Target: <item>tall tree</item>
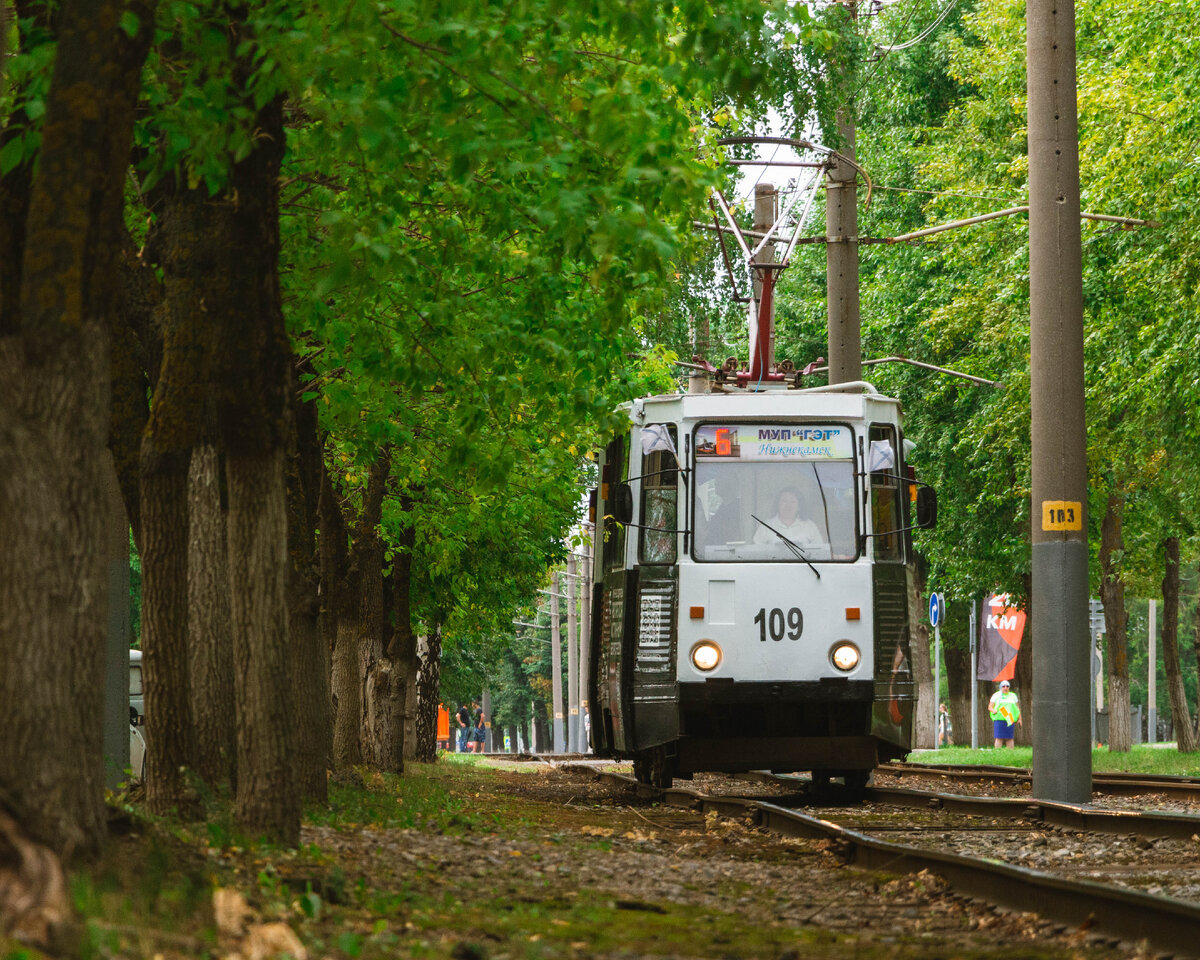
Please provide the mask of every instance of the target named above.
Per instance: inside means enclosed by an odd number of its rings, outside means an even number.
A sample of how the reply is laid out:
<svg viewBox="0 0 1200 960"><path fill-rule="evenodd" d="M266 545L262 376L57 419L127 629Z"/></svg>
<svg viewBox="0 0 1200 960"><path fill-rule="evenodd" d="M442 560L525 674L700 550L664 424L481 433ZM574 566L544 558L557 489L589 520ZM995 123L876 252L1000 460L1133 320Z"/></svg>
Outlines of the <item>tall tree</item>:
<svg viewBox="0 0 1200 960"><path fill-rule="evenodd" d="M1178 751L1190 753L1200 749L1187 702L1180 665L1178 644L1179 606L1179 574L1180 552L1178 538L1170 537L1163 542L1164 574L1162 582L1163 612L1162 634L1163 644L1163 660L1166 674L1172 722Z"/></svg>
<svg viewBox="0 0 1200 960"><path fill-rule="evenodd" d="M39 137L9 125L2 136L0 242L4 262L0 293L0 510L6 529L0 545L0 701L9 735L0 746L0 789L21 824L36 838L63 853L91 853L104 835L101 700L106 617L101 470L109 469L109 331L117 306L122 202L140 74L152 31L154 4L109 0L67 1L55 21L53 73L36 115L45 110ZM21 7L21 54L49 41L47 22ZM33 96L21 107L25 119L33 119Z"/></svg>
<svg viewBox="0 0 1200 960"><path fill-rule="evenodd" d="M291 351L285 328L279 285L278 176L285 146L282 97L276 95L255 113L256 142L252 153L233 167L224 203L228 211L228 251L221 263L228 275L215 316L225 361L217 384L218 414L226 460L231 597L236 689L239 703L237 816L244 828L293 845L299 835L300 793L296 785L294 707L288 676L287 550L285 466L288 440Z"/></svg>

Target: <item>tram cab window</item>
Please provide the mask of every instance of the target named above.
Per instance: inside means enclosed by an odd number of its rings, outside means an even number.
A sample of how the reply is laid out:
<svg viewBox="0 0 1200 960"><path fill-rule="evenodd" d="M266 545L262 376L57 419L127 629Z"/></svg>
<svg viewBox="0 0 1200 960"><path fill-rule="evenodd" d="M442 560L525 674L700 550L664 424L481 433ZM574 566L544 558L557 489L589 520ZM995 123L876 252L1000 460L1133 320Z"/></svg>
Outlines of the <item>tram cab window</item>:
<svg viewBox="0 0 1200 960"><path fill-rule="evenodd" d="M640 562L654 564L674 564L677 560L677 534L678 464L674 450L656 450L642 455L641 472ZM672 448L678 449L675 424L652 425L664 428L669 436ZM643 449L647 446L643 430Z"/></svg>
<svg viewBox="0 0 1200 960"><path fill-rule="evenodd" d="M894 426L877 424L870 427L868 462L870 477L872 529L876 561L902 561L904 557L902 531L905 525L901 496L904 485L899 481L900 469L896 432Z"/></svg>
<svg viewBox="0 0 1200 960"><path fill-rule="evenodd" d="M849 425L757 423L753 424L704 424L697 428L695 440L694 555L698 561L755 562L853 561L857 555L853 433Z"/></svg>
<svg viewBox="0 0 1200 960"><path fill-rule="evenodd" d="M613 498L616 493L617 484L623 482L627 476L627 439L620 436L606 447L601 480L601 495L604 501L603 542L603 565L606 570L623 567L625 563L626 526L617 523L613 515Z"/></svg>

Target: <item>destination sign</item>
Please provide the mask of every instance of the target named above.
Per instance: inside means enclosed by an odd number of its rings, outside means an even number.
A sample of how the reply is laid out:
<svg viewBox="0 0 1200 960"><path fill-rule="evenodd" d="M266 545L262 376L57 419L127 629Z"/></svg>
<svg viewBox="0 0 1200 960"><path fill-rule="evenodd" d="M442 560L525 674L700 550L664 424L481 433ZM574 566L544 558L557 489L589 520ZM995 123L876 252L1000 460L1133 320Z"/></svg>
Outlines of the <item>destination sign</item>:
<svg viewBox="0 0 1200 960"><path fill-rule="evenodd" d="M696 458L705 460L773 461L851 459L853 455L853 440L851 428L844 425L810 424L794 425L766 424L745 424L727 425L705 424L698 428L696 434Z"/></svg>

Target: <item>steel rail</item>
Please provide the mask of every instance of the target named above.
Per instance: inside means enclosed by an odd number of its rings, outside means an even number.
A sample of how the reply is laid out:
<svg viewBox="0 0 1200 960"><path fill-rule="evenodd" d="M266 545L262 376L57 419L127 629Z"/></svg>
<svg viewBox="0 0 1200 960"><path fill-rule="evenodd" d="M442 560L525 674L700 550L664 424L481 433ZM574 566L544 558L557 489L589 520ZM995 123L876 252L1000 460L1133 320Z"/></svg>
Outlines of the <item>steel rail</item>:
<svg viewBox="0 0 1200 960"><path fill-rule="evenodd" d="M1135 774L1092 774L1092 791L1105 795L1130 797L1150 793L1169 794L1179 799L1200 801L1200 778L1186 777L1159 777ZM945 766L918 764L908 765L885 764L876 768L878 772L899 776L942 776L954 779L990 779L1021 783L1032 781L1030 771L1022 768L1010 768L990 766Z"/></svg>
<svg viewBox="0 0 1200 960"><path fill-rule="evenodd" d="M927 850L875 838L804 813L760 800L707 796L689 789L671 788L661 791L626 776L580 763L563 765L637 791L639 796L656 797L672 805L743 820L783 836L834 840L850 863L867 870L917 873L927 869L940 875L958 892L1014 910L1034 913L1058 923L1090 926L1098 932L1135 941L1145 940L1157 948L1190 955L1195 952L1200 924L1200 905L1090 881L1064 878L1028 868L956 854Z"/></svg>
<svg viewBox="0 0 1200 960"><path fill-rule="evenodd" d="M899 787L865 787L864 799L880 803L971 815L1021 819L1072 830L1111 834L1131 834L1145 837L1189 840L1200 834L1200 816L1155 811L1111 810L1060 802L1017 797L988 797L915 790ZM807 779L792 775L755 772L755 780L787 787L810 783Z"/></svg>
<svg viewBox="0 0 1200 960"><path fill-rule="evenodd" d="M911 808L933 809L950 813L1018 818L1072 830L1111 834L1133 834L1139 836L1189 840L1200 833L1200 817L1187 814L1175 814L1149 811L1106 810L1060 802L1013 798L980 797L919 791L895 787L867 787L864 798L872 801Z"/></svg>
<svg viewBox="0 0 1200 960"><path fill-rule="evenodd" d="M919 772L923 770L946 771L981 771L1030 775L1028 768L999 765L977 764L937 764L915 763L897 763L885 765L888 770L893 768ZM1134 773L1128 772L1102 772L1093 776L1115 781L1120 780L1142 782L1157 782L1200 785L1200 777L1196 776Z"/></svg>

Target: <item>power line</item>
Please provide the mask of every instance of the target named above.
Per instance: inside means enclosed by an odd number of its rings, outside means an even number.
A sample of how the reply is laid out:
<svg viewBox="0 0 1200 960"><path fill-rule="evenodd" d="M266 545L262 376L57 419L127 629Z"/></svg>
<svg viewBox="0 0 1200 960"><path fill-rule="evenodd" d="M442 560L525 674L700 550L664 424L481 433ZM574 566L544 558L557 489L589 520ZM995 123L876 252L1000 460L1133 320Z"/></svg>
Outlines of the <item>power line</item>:
<svg viewBox="0 0 1200 960"><path fill-rule="evenodd" d="M951 0L929 26L917 36L901 44L885 45L876 45L876 49L881 51L885 54L910 48L927 38L946 18L953 9L957 6L958 0Z"/></svg>
<svg viewBox="0 0 1200 960"><path fill-rule="evenodd" d="M1010 204L1020 203L1019 199L952 191L941 191L880 185L876 184L876 189L936 196L957 197L990 200Z"/></svg>
<svg viewBox="0 0 1200 960"><path fill-rule="evenodd" d="M852 106L857 101L858 95L862 91L888 55L885 49L880 57L875 58L872 67L856 86L849 101ZM916 12L919 0L912 0L909 11L896 34L897 38L904 33Z"/></svg>

